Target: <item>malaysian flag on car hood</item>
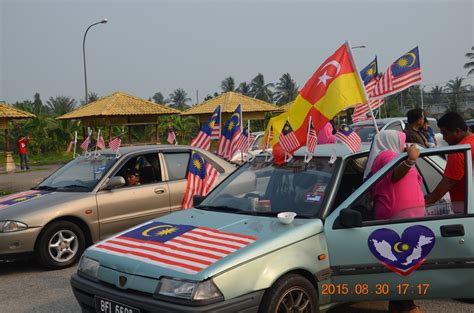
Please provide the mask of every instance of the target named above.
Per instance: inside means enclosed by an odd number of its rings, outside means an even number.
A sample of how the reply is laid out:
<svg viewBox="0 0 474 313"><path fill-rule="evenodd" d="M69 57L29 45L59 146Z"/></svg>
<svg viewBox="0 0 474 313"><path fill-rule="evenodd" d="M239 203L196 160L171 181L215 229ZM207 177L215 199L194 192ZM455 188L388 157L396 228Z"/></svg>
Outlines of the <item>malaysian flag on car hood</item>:
<svg viewBox="0 0 474 313"><path fill-rule="evenodd" d="M176 212L138 226L118 234L89 248L84 254L98 261L105 267L116 269L118 275L122 273L153 278L157 279L163 276L201 281L256 258L263 257L269 257L267 253L289 245L295 241L302 240L322 231L322 224L320 220L306 219L295 219L291 227L286 227L278 222L277 217L263 216L255 216L190 209ZM200 253L200 257L193 256L196 252Z"/></svg>

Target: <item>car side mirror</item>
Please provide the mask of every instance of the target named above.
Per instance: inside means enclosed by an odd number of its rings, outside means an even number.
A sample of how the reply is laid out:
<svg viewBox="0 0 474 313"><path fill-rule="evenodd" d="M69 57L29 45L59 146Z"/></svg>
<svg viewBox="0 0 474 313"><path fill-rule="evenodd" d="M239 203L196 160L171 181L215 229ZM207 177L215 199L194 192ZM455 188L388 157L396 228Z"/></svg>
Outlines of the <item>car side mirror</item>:
<svg viewBox="0 0 474 313"><path fill-rule="evenodd" d="M125 179L121 176L115 176L113 177L112 177L105 183L101 189L102 190L109 190L121 187L125 185L126 184Z"/></svg>
<svg viewBox="0 0 474 313"><path fill-rule="evenodd" d="M193 198L193 206L197 206L201 204L204 199L204 196L196 195L194 195Z"/></svg>
<svg viewBox="0 0 474 313"><path fill-rule="evenodd" d="M361 227L362 225L362 216L360 212L352 209L347 208L342 210L341 211L339 215L339 222L342 227L347 228Z"/></svg>

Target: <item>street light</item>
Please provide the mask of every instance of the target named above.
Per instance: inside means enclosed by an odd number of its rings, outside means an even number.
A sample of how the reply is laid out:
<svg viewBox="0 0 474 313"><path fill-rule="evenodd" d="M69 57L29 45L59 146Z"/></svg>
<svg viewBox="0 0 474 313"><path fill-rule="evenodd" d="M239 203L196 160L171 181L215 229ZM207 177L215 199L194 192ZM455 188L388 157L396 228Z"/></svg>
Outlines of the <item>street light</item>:
<svg viewBox="0 0 474 313"><path fill-rule="evenodd" d="M366 48L366 45L359 45L357 46L353 46L350 48L355 49L362 48Z"/></svg>
<svg viewBox="0 0 474 313"><path fill-rule="evenodd" d="M92 24L86 29L83 40L83 55L84 71L85 89L85 104L89 103L88 102L88 97L87 82L86 65L85 48L85 44L86 36L90 28L94 26L99 24L103 24L107 23L108 20L105 18L100 21Z"/></svg>

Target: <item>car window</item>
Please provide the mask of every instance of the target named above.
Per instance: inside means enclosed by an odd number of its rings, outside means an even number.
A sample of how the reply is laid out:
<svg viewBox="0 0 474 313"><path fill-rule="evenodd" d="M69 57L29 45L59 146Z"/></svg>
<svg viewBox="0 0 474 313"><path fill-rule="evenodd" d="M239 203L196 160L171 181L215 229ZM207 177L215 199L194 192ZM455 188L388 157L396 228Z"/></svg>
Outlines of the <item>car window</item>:
<svg viewBox="0 0 474 313"><path fill-rule="evenodd" d="M443 157L444 154L426 157L420 157L417 161L416 170L419 175L418 187L416 183L407 187L402 179L396 183L391 182L391 176L394 170L391 170L381 177L379 181L370 186L362 196L352 203L349 207L360 212L362 216L363 221L412 219L420 217L441 216L457 214L462 214L466 212L465 201L452 201L449 192L439 201L435 204L425 205L424 197L435 189L437 185L442 178L443 172L446 162ZM392 168L396 168L403 160ZM381 171L387 169L386 165Z"/></svg>
<svg viewBox="0 0 474 313"><path fill-rule="evenodd" d="M403 132L403 129L401 123L397 121L397 122L392 123L389 125L388 125L386 129L392 130L396 130L402 132Z"/></svg>
<svg viewBox="0 0 474 313"><path fill-rule="evenodd" d="M143 185L155 183L161 181L161 172L160 165L157 153L150 153L146 154L135 156L129 159L120 169L114 176L123 176L127 184L123 187L127 187L139 185Z"/></svg>
<svg viewBox="0 0 474 313"><path fill-rule="evenodd" d="M334 203L332 207L335 208L337 207L346 199L358 188L362 185L363 181L363 176L365 167L367 160L367 156L360 156L353 158L349 159L346 163L340 183L338 189Z"/></svg>
<svg viewBox="0 0 474 313"><path fill-rule="evenodd" d="M189 152L181 152L177 153L163 153L168 172L169 180L177 180L186 179L186 174L189 160L190 156Z"/></svg>
<svg viewBox="0 0 474 313"><path fill-rule="evenodd" d="M352 126L355 132L361 137L361 141L364 142L371 142L373 139L376 133L375 126L374 128L373 124L367 124L369 125L364 125ZM379 129L383 129L384 124L377 124Z"/></svg>
<svg viewBox="0 0 474 313"><path fill-rule="evenodd" d="M252 146L253 151L254 150L256 149L260 149L263 137L263 135L258 135L255 140Z"/></svg>

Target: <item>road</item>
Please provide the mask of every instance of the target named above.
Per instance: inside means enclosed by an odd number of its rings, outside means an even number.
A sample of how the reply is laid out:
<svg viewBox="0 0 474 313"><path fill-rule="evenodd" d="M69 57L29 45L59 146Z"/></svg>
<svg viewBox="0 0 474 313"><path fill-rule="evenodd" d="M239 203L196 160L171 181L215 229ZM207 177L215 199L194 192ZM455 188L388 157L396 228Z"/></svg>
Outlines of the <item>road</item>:
<svg viewBox="0 0 474 313"><path fill-rule="evenodd" d="M80 308L73 295L69 282L70 277L76 270L76 266L64 270L52 271L46 271L33 261L23 261L10 263L0 263L0 312L16 313L37 312L51 313L62 312L80 312ZM29 188L39 182L59 166L49 166L45 168L38 168L33 171L8 174L0 174L0 190L22 191ZM446 300L417 301L423 310L430 313L445 313L449 312L464 313L474 313L474 304L448 299ZM328 313L380 313L387 312L387 302L364 302L351 305L347 304L333 309Z"/></svg>

